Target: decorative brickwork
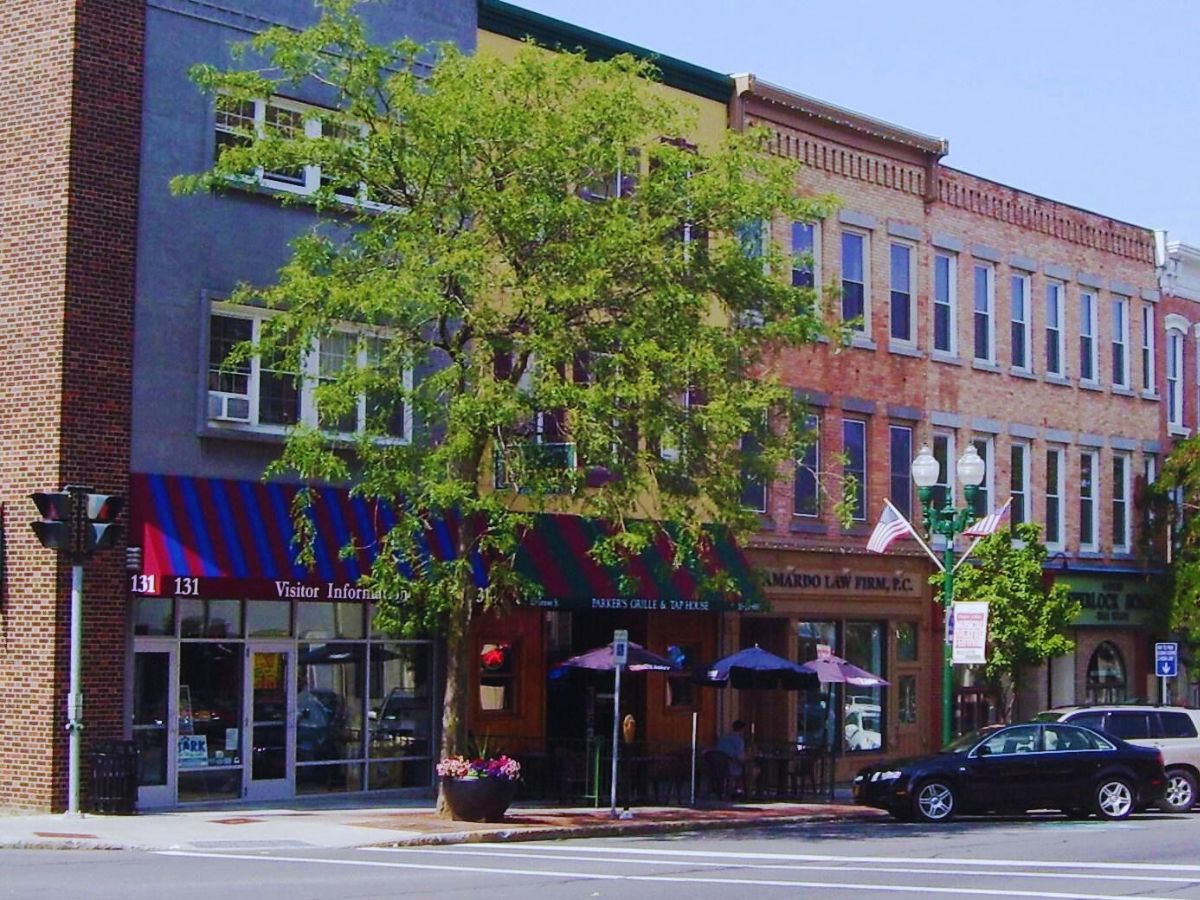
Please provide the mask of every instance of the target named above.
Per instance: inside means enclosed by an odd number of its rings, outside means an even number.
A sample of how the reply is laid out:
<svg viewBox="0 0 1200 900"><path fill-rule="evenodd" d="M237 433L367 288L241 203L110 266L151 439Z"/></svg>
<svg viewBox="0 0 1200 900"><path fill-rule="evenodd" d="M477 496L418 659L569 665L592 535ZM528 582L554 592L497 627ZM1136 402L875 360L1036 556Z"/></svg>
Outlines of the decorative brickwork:
<svg viewBox="0 0 1200 900"><path fill-rule="evenodd" d="M68 676L69 570L37 543L26 523L35 515L28 494L75 481L120 494L126 492L129 466L129 422L144 8L140 0L10 0L0 6L0 78L6 86L0 117L6 140L0 144L0 365L1 492L6 532L3 593L0 597L0 744L0 806L62 809L66 800L65 696ZM85 583L85 741L122 735L126 593L119 550L89 563Z"/></svg>

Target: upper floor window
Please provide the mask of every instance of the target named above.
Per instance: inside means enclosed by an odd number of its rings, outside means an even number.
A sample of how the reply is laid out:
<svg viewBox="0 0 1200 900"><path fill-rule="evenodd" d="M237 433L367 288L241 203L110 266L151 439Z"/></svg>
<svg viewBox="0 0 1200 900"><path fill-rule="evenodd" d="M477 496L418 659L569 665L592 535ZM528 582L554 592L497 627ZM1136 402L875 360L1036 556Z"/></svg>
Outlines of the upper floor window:
<svg viewBox="0 0 1200 900"><path fill-rule="evenodd" d="M1080 550L1093 551L1098 547L1096 509L1097 483L1097 454L1090 451L1083 451L1080 456L1079 508L1080 522Z"/></svg>
<svg viewBox="0 0 1200 900"><path fill-rule="evenodd" d="M890 444L889 472L890 476L890 500L897 510L911 521L912 513L913 485L911 467L914 456L913 447L913 430L910 426L891 425L889 430Z"/></svg>
<svg viewBox="0 0 1200 900"><path fill-rule="evenodd" d="M1167 332L1166 373L1166 397L1168 426L1177 430L1183 428L1183 408L1182 377L1184 361L1184 336L1181 331L1172 329Z"/></svg>
<svg viewBox="0 0 1200 900"><path fill-rule="evenodd" d="M1130 460L1129 455L1125 453L1114 453L1113 458L1112 522L1113 532L1113 551L1118 553L1129 552L1131 543L1129 510L1131 497Z"/></svg>
<svg viewBox="0 0 1200 900"><path fill-rule="evenodd" d="M974 331L974 356L977 361L993 362L995 357L994 348L994 270L990 265L976 264L973 268L973 309Z"/></svg>
<svg viewBox="0 0 1200 900"><path fill-rule="evenodd" d="M1013 368L1024 371L1030 371L1030 277L1026 274L1018 274L1011 277L1011 363Z"/></svg>
<svg viewBox="0 0 1200 900"><path fill-rule="evenodd" d="M1012 499L1010 510L1010 520L1013 525L1021 524L1029 520L1029 445L1022 442L1013 442L1010 447L1010 495Z"/></svg>
<svg viewBox="0 0 1200 900"><path fill-rule="evenodd" d="M324 414L319 410L318 395L349 368L373 370L381 366L388 348L385 337L351 331L335 331L321 337L305 356L299 370L255 356L226 364L233 349L241 344L260 341L267 312L222 304L215 306L209 321L209 356L207 415L208 423L279 433L291 426L304 423L331 433L349 435L366 432L407 443L412 437L411 405L403 398L412 391L412 370L404 369L402 391L364 389L349 404L337 403L337 413Z"/></svg>
<svg viewBox="0 0 1200 900"><path fill-rule="evenodd" d="M993 438L976 438L971 441L980 458L984 463L984 479L976 488L973 505L973 511L976 517L980 518L992 511L992 498L994 494L994 469Z"/></svg>
<svg viewBox="0 0 1200 900"><path fill-rule="evenodd" d="M1045 544L1057 548L1061 547L1063 540L1063 510L1062 506L1063 490L1063 449L1051 447L1046 450L1045 487L1046 519L1045 524Z"/></svg>
<svg viewBox="0 0 1200 900"><path fill-rule="evenodd" d="M854 419L843 419L843 452L844 460L843 475L848 479L853 479L854 493L851 504L851 517L855 520L862 521L866 519L867 499L867 430L865 421Z"/></svg>
<svg viewBox="0 0 1200 900"><path fill-rule="evenodd" d="M802 455L796 462L794 485L794 516L817 517L820 513L819 490L820 455L820 426L818 417L810 414L806 419L806 427L808 431L808 443L804 446Z"/></svg>
<svg viewBox="0 0 1200 900"><path fill-rule="evenodd" d="M1111 307L1112 315L1112 382L1114 386L1129 387L1129 356L1128 352L1129 334L1129 302L1128 298L1118 296L1113 298Z"/></svg>
<svg viewBox="0 0 1200 900"><path fill-rule="evenodd" d="M933 329L934 335L933 350L953 355L956 351L955 329L956 265L957 257L952 254L938 252L934 258L934 290Z"/></svg>
<svg viewBox="0 0 1200 900"><path fill-rule="evenodd" d="M916 339L914 306L915 294L913 279L914 269L913 265L914 249L912 245L900 242L891 242L890 247L890 336L893 340L906 343L914 343Z"/></svg>
<svg viewBox="0 0 1200 900"><path fill-rule="evenodd" d="M577 189L577 193L582 199L593 201L608 200L628 196L632 193L635 187L640 164L640 151L636 148L631 148L620 154L613 165L605 171L595 171L592 177Z"/></svg>
<svg viewBox="0 0 1200 900"><path fill-rule="evenodd" d="M1063 364L1063 302L1064 284L1052 281L1046 284L1046 373L1061 376L1065 374Z"/></svg>
<svg viewBox="0 0 1200 900"><path fill-rule="evenodd" d="M954 434L950 432L935 432L933 436L933 444L932 451L935 459L939 465L938 479L932 489L932 499L936 507L940 509L955 502L953 469L956 458L954 450Z"/></svg>
<svg viewBox="0 0 1200 900"><path fill-rule="evenodd" d="M743 506L761 513L767 513L767 483L762 477L752 470L750 464L761 452L762 446L758 437L753 434L747 434L742 437L741 445L742 455L747 458L747 464L743 466L742 477L742 491L741 500Z"/></svg>
<svg viewBox="0 0 1200 900"><path fill-rule="evenodd" d="M1141 353L1142 383L1143 390L1152 394L1156 389L1156 381L1154 364L1155 348L1155 318L1153 306L1147 305L1142 308L1142 336Z"/></svg>
<svg viewBox="0 0 1200 900"><path fill-rule="evenodd" d="M792 285L798 287L812 288L819 284L820 231L817 223L805 222L793 222L791 229L792 271L791 281Z"/></svg>
<svg viewBox="0 0 1200 900"><path fill-rule="evenodd" d="M1080 292L1079 376L1081 381L1093 383L1097 381L1096 315L1096 296L1094 292L1085 290Z"/></svg>
<svg viewBox="0 0 1200 900"><path fill-rule="evenodd" d="M842 321L857 320L853 330L869 334L869 290L868 235L862 232L846 230L842 231Z"/></svg>

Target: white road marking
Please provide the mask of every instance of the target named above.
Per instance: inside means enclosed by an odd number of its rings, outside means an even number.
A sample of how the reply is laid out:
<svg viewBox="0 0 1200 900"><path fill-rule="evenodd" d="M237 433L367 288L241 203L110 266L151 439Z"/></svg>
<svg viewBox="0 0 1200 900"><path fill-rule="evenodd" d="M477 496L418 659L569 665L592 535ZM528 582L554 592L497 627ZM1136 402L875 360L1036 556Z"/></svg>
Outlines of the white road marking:
<svg viewBox="0 0 1200 900"><path fill-rule="evenodd" d="M857 892L914 893L1023 898L1043 898L1047 900L1114 900L1118 895L955 887L916 886L896 884L870 884L729 877L723 878L661 874L638 875L465 866L357 860L191 852L185 851L159 851L157 855L179 857L283 863L419 870L468 872L496 875L509 875L540 878L548 877L587 880L646 882L661 884L706 884L733 887L741 886L821 889L826 891Z"/></svg>
<svg viewBox="0 0 1200 900"><path fill-rule="evenodd" d="M1155 875L1097 874L1074 872L988 872L977 869L959 868L954 869L914 868L890 866L827 865L804 863L800 864L751 864L744 867L758 871L780 870L813 872L826 871L843 873L856 871L873 873L912 874L935 876L983 876L992 875L1013 878L1060 879L1106 881L1128 881L1182 884L1200 884L1200 877ZM367 851L395 853L428 853L520 859L550 859L585 862L592 861L614 864L647 866L673 864L704 868L729 868L737 863L693 860L673 860L634 858L612 858L598 859L594 856L581 856L514 850L476 849L494 844L435 847L402 847L398 848L376 847L360 848ZM932 863L938 860L914 860L909 863ZM854 864L857 860L847 858L846 862Z"/></svg>
<svg viewBox="0 0 1200 900"><path fill-rule="evenodd" d="M750 852L708 851L619 847L565 846L546 844L542 849L548 851L566 853L652 855L687 858L807 862L826 862L941 865L946 864L969 865L994 868L1045 868L1189 872L1200 873L1200 864L1167 864L1124 862L1025 860L950 857L932 857L927 859L887 856L876 857L823 854L793 854ZM502 847L511 845L496 843L478 843L474 847Z"/></svg>

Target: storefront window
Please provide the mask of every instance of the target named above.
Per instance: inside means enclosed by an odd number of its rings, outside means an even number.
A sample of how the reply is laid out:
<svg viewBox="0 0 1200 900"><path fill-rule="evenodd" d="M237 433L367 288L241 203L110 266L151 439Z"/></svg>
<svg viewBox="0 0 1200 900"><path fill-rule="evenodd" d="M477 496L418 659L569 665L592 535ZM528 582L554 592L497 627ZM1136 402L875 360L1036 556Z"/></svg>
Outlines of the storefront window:
<svg viewBox="0 0 1200 900"><path fill-rule="evenodd" d="M673 709L695 707L695 690L691 678L696 657L695 648L691 646L671 645L667 649L667 656L682 670L681 674L665 678L667 706Z"/></svg>
<svg viewBox="0 0 1200 900"><path fill-rule="evenodd" d="M204 600L192 598L180 598L180 622L181 636L185 638L213 638L222 639L239 637L241 633L241 602L236 600Z"/></svg>
<svg viewBox="0 0 1200 900"><path fill-rule="evenodd" d="M135 635L170 636L174 634L174 602L171 598L135 597L133 614Z"/></svg>
<svg viewBox="0 0 1200 900"><path fill-rule="evenodd" d="M364 753L363 730L365 673L365 645L350 643L300 643L299 650L298 682L297 687L296 781L298 793L341 792L361 788L361 765L332 765L328 761L361 759Z"/></svg>
<svg viewBox="0 0 1200 900"><path fill-rule="evenodd" d="M837 729L832 714L836 700L833 685L798 692L798 727L797 744L809 747L823 747L828 749L833 747ZM801 622L797 624L798 644L798 662L805 662L813 660L826 651L831 652L837 645L837 626L835 622Z"/></svg>
<svg viewBox="0 0 1200 900"><path fill-rule="evenodd" d="M918 660L918 630L915 622L901 622L896 625L895 632L897 662L913 662Z"/></svg>
<svg viewBox="0 0 1200 900"><path fill-rule="evenodd" d="M296 632L299 639L318 640L337 638L362 638L364 634L364 606L360 603L302 602L296 605Z"/></svg>
<svg viewBox="0 0 1200 900"><path fill-rule="evenodd" d="M368 752L372 759L394 759L395 763L370 766L370 789L422 786L430 784L432 744L431 663L429 644L391 642L369 645L371 694L369 718L370 739Z"/></svg>
<svg viewBox="0 0 1200 900"><path fill-rule="evenodd" d="M1107 704L1121 701L1126 698L1126 670L1122 656L1116 645L1108 641L1104 641L1094 651L1089 661L1086 677L1086 703Z"/></svg>
<svg viewBox="0 0 1200 900"><path fill-rule="evenodd" d="M848 752L881 750L884 745L884 688L845 685L843 706L843 747ZM884 673L885 624L877 622L847 622L844 626L844 656L846 660L872 673Z"/></svg>
<svg viewBox="0 0 1200 900"><path fill-rule="evenodd" d="M512 644L508 642L482 643L479 655L479 705L481 710L487 712L510 712L516 710L516 653Z"/></svg>
<svg viewBox="0 0 1200 900"><path fill-rule="evenodd" d="M241 746L242 672L242 644L219 642L181 643L179 658L178 737L178 795L181 802L237 798L241 796L242 774Z"/></svg>
<svg viewBox="0 0 1200 900"><path fill-rule="evenodd" d="M290 635L291 602L286 600L277 601L263 600L247 601L246 612L247 633L249 637L285 637Z"/></svg>

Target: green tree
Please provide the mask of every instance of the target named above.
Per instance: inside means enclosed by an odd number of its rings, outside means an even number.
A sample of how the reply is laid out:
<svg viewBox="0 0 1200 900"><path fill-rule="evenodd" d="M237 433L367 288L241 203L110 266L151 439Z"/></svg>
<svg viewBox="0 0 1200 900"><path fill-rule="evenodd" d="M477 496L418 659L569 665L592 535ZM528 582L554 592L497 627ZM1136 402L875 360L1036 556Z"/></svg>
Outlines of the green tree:
<svg viewBox="0 0 1200 900"><path fill-rule="evenodd" d="M984 679L1001 697L1004 720L1011 722L1014 704L1025 670L1073 650L1074 642L1065 634L1082 611L1079 601L1071 599L1068 585L1056 584L1047 587L1042 573L1048 551L1040 540L1040 525L1024 523L991 535L977 544L971 558L954 575L954 600L975 601L989 603L987 661L983 667ZM930 580L940 588L943 576L938 574Z"/></svg>
<svg viewBox="0 0 1200 900"><path fill-rule="evenodd" d="M378 624L397 634L441 632L448 647L442 751L464 750L471 619L532 595L512 562L533 513L561 508L612 522L613 533L591 552L615 566L663 532L671 537L676 566L693 562L708 538L705 522L747 531L757 520L741 503L745 478L768 479L797 452L799 413L772 368L780 350L814 341L823 330L813 290L792 287L781 276L792 264L759 223L818 219L830 203L794 197L794 164L769 154L763 133L731 134L711 152L684 143L693 119L652 87L653 66L626 56L600 63L526 46L512 62L410 44L372 45L349 0L331 0L318 24L304 31L270 28L245 48L260 68L195 68L195 78L224 111L297 82L323 83L338 100L316 129L246 131L227 143L210 172L175 179L180 193L253 189L254 173L320 166L321 188L313 195L287 201L312 204L318 225L297 239L276 284L243 286L233 299L276 309L253 348L278 371L299 372L312 343L345 323L357 323L371 349L337 372L324 372L316 394L321 421L338 421L367 397L369 428L354 442L311 428L292 429L276 472L353 485L360 495L394 501L399 515L367 582L383 597ZM430 516L456 517L457 558L431 562L420 554L421 533ZM411 411L416 426L410 443L382 440L394 416ZM489 583L478 586L471 560L488 559ZM704 589L728 593L732 585L718 574ZM408 561L420 576L407 581L396 562Z"/></svg>
<svg viewBox="0 0 1200 900"><path fill-rule="evenodd" d="M1192 661L1200 657L1200 575L1200 518L1195 514L1200 507L1200 438L1193 437L1176 443L1164 463L1160 477L1151 485L1143 486L1140 498L1146 525L1141 529L1142 551L1149 558L1161 558L1161 548L1168 548L1166 570L1162 578L1162 607L1159 611L1161 627L1177 635L1185 647L1184 657Z"/></svg>

